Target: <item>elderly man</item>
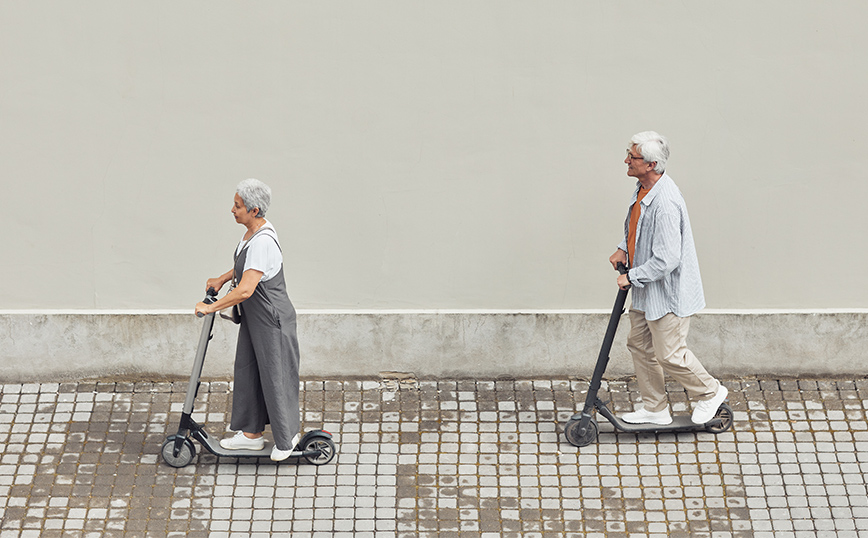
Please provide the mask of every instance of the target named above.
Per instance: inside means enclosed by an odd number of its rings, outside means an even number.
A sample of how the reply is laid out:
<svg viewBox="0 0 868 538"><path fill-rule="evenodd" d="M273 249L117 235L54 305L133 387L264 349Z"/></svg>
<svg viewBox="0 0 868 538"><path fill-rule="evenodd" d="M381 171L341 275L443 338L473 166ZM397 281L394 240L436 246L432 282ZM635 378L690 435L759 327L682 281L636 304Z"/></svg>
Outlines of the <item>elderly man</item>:
<svg viewBox="0 0 868 538"><path fill-rule="evenodd" d="M609 260L615 268L621 262L630 270L617 278L617 283L623 290L632 285L632 305L629 312L631 324L627 345L632 355L642 401L635 411L621 416L625 422L667 425L672 422L666 395L664 378L667 373L685 388L689 397L697 402L691 418L694 423L703 424L711 420L728 395L728 390L707 372L696 357L686 346L690 317L705 306L698 262L686 206L680 190L664 170L670 153L668 140L657 132L649 131L633 135L625 161L628 167L627 175L637 179L637 187L632 197L625 224L623 240Z"/></svg>

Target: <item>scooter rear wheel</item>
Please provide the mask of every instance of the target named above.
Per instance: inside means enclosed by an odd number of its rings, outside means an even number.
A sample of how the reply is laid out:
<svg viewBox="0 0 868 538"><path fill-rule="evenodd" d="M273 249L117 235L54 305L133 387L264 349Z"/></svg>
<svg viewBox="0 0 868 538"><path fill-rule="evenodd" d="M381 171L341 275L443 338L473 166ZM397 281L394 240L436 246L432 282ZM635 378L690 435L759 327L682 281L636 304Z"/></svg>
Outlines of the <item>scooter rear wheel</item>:
<svg viewBox="0 0 868 538"><path fill-rule="evenodd" d="M185 438L176 457L174 454L175 441L178 435L172 435L166 439L161 448L161 454L164 461L172 467L179 468L186 466L192 461L196 454L195 446L189 438Z"/></svg>
<svg viewBox="0 0 868 538"><path fill-rule="evenodd" d="M598 425L595 419L591 417L586 431L584 435L580 435L580 420L572 419L567 422L564 432L565 436L569 443L577 447L581 447L588 446L596 440L598 433Z"/></svg>
<svg viewBox="0 0 868 538"><path fill-rule="evenodd" d="M720 422L706 426L706 431L715 434L719 434L728 430L732 427L734 418L732 409L724 402L718 409L714 418L719 420Z"/></svg>
<svg viewBox="0 0 868 538"><path fill-rule="evenodd" d="M316 455L306 455L305 458L308 462L314 465L323 465L328 463L333 459L336 454L336 447L333 441L324 437L315 437L308 442L304 447L304 452L318 451Z"/></svg>

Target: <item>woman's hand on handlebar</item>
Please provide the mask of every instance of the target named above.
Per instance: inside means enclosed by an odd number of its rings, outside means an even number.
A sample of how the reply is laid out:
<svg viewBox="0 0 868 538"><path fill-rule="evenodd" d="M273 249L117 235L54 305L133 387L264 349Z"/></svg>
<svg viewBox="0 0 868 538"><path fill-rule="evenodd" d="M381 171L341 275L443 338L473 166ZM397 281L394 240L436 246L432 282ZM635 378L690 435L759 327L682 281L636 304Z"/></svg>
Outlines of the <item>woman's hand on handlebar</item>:
<svg viewBox="0 0 868 538"><path fill-rule="evenodd" d="M226 281L219 277L217 278L212 278L207 280L205 288L206 292L212 288L215 290L215 293L220 291L220 290Z"/></svg>
<svg viewBox="0 0 868 538"><path fill-rule="evenodd" d="M198 317L202 317L209 314L213 312L212 309L212 305L209 305L203 302L198 302L195 307L195 315Z"/></svg>

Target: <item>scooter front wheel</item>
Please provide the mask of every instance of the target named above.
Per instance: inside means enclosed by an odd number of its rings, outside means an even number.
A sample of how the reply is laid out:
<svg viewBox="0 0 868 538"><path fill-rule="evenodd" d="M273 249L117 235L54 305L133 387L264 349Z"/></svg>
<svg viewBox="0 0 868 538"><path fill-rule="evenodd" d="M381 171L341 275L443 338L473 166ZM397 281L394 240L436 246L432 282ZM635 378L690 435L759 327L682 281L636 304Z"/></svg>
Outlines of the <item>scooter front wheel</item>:
<svg viewBox="0 0 868 538"><path fill-rule="evenodd" d="M314 455L305 455L305 459L310 463L314 465L323 465L328 463L333 459L336 454L336 446L332 440L324 437L315 437L308 442L304 447L304 453L317 451Z"/></svg>
<svg viewBox="0 0 868 538"><path fill-rule="evenodd" d="M564 432L565 436L569 443L577 447L581 447L588 446L596 440L598 433L598 425L595 419L591 417L584 435L580 433L580 419L572 419L567 422Z"/></svg>
<svg viewBox="0 0 868 538"><path fill-rule="evenodd" d="M732 428L734 417L732 409L724 402L718 409L716 414L712 423L706 426L706 431L715 434L720 434Z"/></svg>
<svg viewBox="0 0 868 538"><path fill-rule="evenodd" d="M179 468L186 466L192 461L196 454L195 446L189 438L185 438L176 457L174 452L177 435L172 435L166 439L161 448L161 455L164 461L172 467Z"/></svg>

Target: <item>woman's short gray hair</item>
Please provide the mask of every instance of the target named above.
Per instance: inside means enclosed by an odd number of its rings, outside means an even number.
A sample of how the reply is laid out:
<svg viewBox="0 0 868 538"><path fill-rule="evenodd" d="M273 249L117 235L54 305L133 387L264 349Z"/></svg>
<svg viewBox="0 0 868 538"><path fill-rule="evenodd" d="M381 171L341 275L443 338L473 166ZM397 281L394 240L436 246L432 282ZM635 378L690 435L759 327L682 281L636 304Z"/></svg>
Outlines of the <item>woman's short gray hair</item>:
<svg viewBox="0 0 868 538"><path fill-rule="evenodd" d="M258 217L264 217L269 207L271 199L271 189L264 183L258 179L248 178L239 183L236 192L241 198L248 211L251 211L255 208L259 208Z"/></svg>
<svg viewBox="0 0 868 538"><path fill-rule="evenodd" d="M649 162L656 162L655 170L659 175L664 173L666 164L670 154L669 142L665 136L653 131L645 131L634 135L631 139L631 143L636 146L637 151L642 155L644 161Z"/></svg>

